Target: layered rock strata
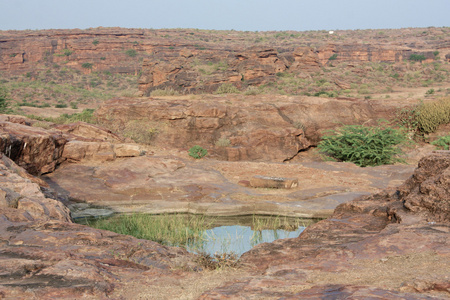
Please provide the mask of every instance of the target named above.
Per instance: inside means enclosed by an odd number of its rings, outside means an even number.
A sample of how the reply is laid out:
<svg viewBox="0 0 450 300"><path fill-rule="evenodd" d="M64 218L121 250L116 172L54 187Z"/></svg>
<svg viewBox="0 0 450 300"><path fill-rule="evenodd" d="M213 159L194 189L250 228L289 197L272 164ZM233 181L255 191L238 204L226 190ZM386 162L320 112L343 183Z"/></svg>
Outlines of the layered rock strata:
<svg viewBox="0 0 450 300"><path fill-rule="evenodd" d="M80 122L68 125L57 125L49 129L45 129L32 125L37 122L23 117L11 116L0 116L0 151L19 165L27 170L30 174L37 175L53 172L60 163L67 161L74 162L86 159L104 161L116 159L118 157L128 157L139 156L146 152L137 144L124 143L123 139L107 130L97 126Z"/></svg>
<svg viewBox="0 0 450 300"><path fill-rule="evenodd" d="M285 71L298 75L318 71L323 66L329 63L330 58L338 62L400 62L415 54L423 55L427 62L436 61L436 51L441 53L443 58L450 52L448 40L440 38L447 33L434 29L426 29L429 33L424 36L419 29L399 30L390 30L389 36L400 41L393 41L384 36L374 36L369 33L364 35L364 45L357 36L359 33L346 31L330 36L318 32L311 35L292 32L290 38L285 38L281 44L277 39L277 33L256 34L231 32L187 30L165 30L110 28L96 28L83 30L0 31L0 70L13 74L29 73L32 78L35 72L64 65L84 73L97 72L105 72L141 75L139 80L141 93L148 94L153 90L170 88L184 93L195 93L216 91L223 83L232 84L241 89L250 86L274 82L275 75ZM268 39L274 34L274 40Z"/></svg>
<svg viewBox="0 0 450 300"><path fill-rule="evenodd" d="M391 101L375 100L334 99L311 97L281 97L262 95L253 97L237 96L233 97L207 96L196 99L177 99L171 100L154 98L122 99L114 99L103 104L96 112L97 119L107 127L125 128L127 123L139 121L143 126L156 132L151 143L156 146L163 147L189 148L195 145L200 145L219 158L234 161L244 160L259 161L286 161L295 157L298 153L316 145L325 131L342 125L360 123L375 124L379 118L392 119L392 111L406 104Z"/></svg>

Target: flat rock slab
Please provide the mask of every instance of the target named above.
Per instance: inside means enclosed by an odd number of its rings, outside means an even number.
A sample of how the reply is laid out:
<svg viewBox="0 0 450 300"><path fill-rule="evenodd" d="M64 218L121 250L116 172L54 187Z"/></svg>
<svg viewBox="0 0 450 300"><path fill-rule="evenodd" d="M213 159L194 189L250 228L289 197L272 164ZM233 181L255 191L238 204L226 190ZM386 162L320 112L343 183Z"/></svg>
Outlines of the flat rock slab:
<svg viewBox="0 0 450 300"><path fill-rule="evenodd" d="M289 189L298 187L298 179L296 178L287 178L279 177L263 176L257 175L250 179L250 186L256 188L270 188L285 189Z"/></svg>
<svg viewBox="0 0 450 300"><path fill-rule="evenodd" d="M81 208L76 205L70 208L76 217L95 214L97 208L107 208L112 211L128 213L137 212L158 214L163 213L191 213L220 216L263 214L292 216L308 218L323 218L329 216L337 205L350 201L358 197L404 181L412 174L414 167L405 165L383 166L372 168L360 168L350 163L317 163L309 165L297 163L285 164L280 163L224 162L208 159L199 161L172 155L168 156L146 155L141 157L122 158L109 162L88 162L62 165L54 172L43 177L53 189L75 201L88 203L91 207ZM254 188L256 179L260 180L262 188ZM242 182L254 175L253 184ZM300 176L302 184L293 189L297 183Z"/></svg>

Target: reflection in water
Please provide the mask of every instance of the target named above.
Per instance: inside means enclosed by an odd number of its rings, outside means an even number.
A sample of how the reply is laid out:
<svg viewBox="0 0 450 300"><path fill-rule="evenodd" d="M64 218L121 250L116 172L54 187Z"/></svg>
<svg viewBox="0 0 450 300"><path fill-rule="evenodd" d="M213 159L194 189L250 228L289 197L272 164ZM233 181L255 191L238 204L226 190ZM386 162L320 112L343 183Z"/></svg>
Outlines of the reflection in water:
<svg viewBox="0 0 450 300"><path fill-rule="evenodd" d="M235 225L228 226L221 226L206 230L201 241L191 241L187 243L186 247L188 251L195 253L201 253L201 252L213 255L213 254L228 253L232 252L239 256L256 245L265 242L271 242L277 239L290 238L298 237L305 228L306 227L300 226L295 230L291 231L279 229L273 230L268 229L254 230L249 226Z"/></svg>
<svg viewBox="0 0 450 300"><path fill-rule="evenodd" d="M265 242L271 242L277 239L298 237L305 227L319 220L274 216L251 215L228 217L210 217L202 215L182 214L172 214L152 215L135 213L137 214L118 214L110 217L94 218L80 218L76 222L97 228L134 236L138 238L152 240L165 245L186 247L188 251L195 253L203 253L212 256L224 254L233 254L238 257L256 245Z"/></svg>

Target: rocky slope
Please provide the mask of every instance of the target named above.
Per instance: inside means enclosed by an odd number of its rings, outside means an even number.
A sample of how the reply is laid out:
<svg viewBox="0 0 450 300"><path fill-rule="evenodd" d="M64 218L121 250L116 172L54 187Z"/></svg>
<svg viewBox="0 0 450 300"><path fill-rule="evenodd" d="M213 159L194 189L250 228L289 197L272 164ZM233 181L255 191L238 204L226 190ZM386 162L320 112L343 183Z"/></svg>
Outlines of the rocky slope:
<svg viewBox="0 0 450 300"><path fill-rule="evenodd" d="M393 120L395 116L394 111L411 105L408 100L398 101L376 100L340 99L295 96L289 97L268 95L248 96L205 96L193 98L174 97L170 99L148 98L127 99L121 98L105 102L96 112L97 120L107 127L122 130L131 122L137 122L144 128L153 132L151 144L163 148L181 148L188 149L196 144L208 149L209 152L219 158L231 161L247 160L254 161L276 161L281 162L291 160L300 152L316 145L324 131L346 124L367 124L375 125L379 119Z"/></svg>
<svg viewBox="0 0 450 300"><path fill-rule="evenodd" d="M51 68L66 66L87 73L95 71L117 73L140 74L140 90L147 94L156 89L172 88L184 93L213 92L223 83L231 83L240 88L274 81L274 77L277 73L288 72L298 75L316 72L322 67L330 63L330 57L335 63L344 62L400 62L408 59L413 54L422 54L428 63L441 59L433 53L437 51L443 59L450 53L449 31L445 28L389 30L379 32L371 30L361 31L337 31L332 34L323 31L313 32L264 32L258 33L225 31L174 30L129 29L118 28L96 28L83 30L0 31L0 70L12 74L28 74L32 77L34 72Z"/></svg>

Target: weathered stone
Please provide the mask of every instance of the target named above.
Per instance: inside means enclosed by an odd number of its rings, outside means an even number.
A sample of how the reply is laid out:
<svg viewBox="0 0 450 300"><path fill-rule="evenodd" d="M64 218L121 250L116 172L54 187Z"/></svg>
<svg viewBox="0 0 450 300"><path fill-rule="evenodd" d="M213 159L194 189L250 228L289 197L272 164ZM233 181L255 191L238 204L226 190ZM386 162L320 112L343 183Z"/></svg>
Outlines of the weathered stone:
<svg viewBox="0 0 450 300"><path fill-rule="evenodd" d="M61 156L64 146L67 141L61 134L54 132L16 123L6 122L0 123L0 151L26 169L30 174L38 174L50 172L54 170L56 165L55 161L57 161Z"/></svg>
<svg viewBox="0 0 450 300"><path fill-rule="evenodd" d="M298 187L298 179L296 178L290 178L276 177L264 176L256 175L258 176L253 176L250 180L250 185L255 188L280 188L289 189Z"/></svg>
<svg viewBox="0 0 450 300"><path fill-rule="evenodd" d="M379 100L351 100L310 97L283 97L265 96L244 99L240 96L214 97L208 101L203 101L182 99L176 100L167 100L151 98L133 99L115 99L104 103L96 112L97 119L106 126L126 123L137 120L159 130L152 142L155 146L164 147L189 148L197 144L207 149L209 153L231 161L246 160L263 161L285 161L294 158L299 152L317 144L324 131L346 124L363 123L369 120L388 119L392 114L392 110L403 104L399 102L387 102ZM228 139L230 143L227 147L216 146L218 139Z"/></svg>
<svg viewBox="0 0 450 300"><path fill-rule="evenodd" d="M54 126L53 128L61 132L68 134L75 135L77 139L83 138L89 140L101 141L105 141L115 143L119 143L124 141L124 139L113 133L111 131L101 127L94 125L82 122L77 122L75 123L59 125Z"/></svg>
<svg viewBox="0 0 450 300"><path fill-rule="evenodd" d="M0 296L7 299L86 298L104 298L117 289L139 278L151 277L160 279L176 275L199 267L194 261L194 256L179 248L166 247L153 242L95 229L72 223L69 210L60 201L46 198L35 183L18 175L0 160L0 169L3 175L0 179L2 190L0 194L0 204L2 198L15 191L20 197L17 208L0 206L0 239L5 242L0 244Z"/></svg>
<svg viewBox="0 0 450 300"><path fill-rule="evenodd" d="M252 298L256 295L261 298L270 297L293 299L315 299L323 297L363 298L378 297L393 299L433 299L433 295L440 299L448 298L448 272L450 257L449 220L446 216L450 191L447 181L437 181L437 178L445 177L450 167L449 162L450 156L443 153L436 153L422 159L413 176L397 190L391 189L339 205L331 217L308 227L298 238L278 240L270 244L259 244L241 257L241 262L256 273L252 276L236 280L204 293L200 299L220 299L230 297ZM431 190L441 190L444 186L444 191L434 194L421 209L413 210L409 209L404 199L411 197L422 199ZM424 189L423 184L430 179L429 189ZM439 207L442 209L428 209L431 207Z"/></svg>

